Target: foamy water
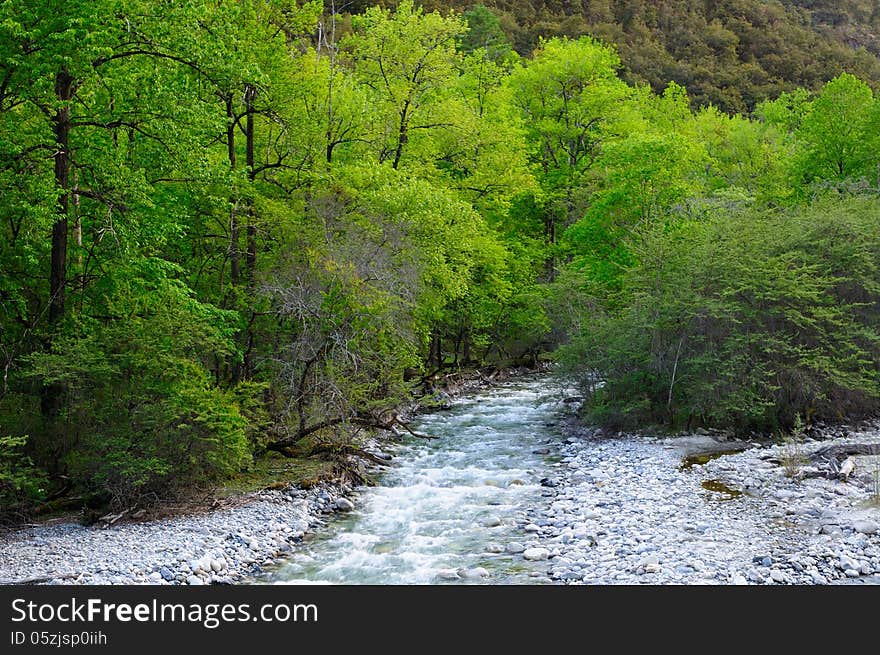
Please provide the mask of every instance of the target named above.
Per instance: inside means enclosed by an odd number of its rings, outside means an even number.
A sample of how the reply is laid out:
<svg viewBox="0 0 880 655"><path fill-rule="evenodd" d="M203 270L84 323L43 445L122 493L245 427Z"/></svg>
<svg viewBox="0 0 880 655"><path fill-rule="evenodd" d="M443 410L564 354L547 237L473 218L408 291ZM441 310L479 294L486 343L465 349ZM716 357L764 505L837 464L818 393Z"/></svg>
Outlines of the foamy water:
<svg viewBox="0 0 880 655"><path fill-rule="evenodd" d="M541 499L540 480L548 474L549 457L532 452L559 438L559 432L547 424L558 419L560 396L545 378L511 382L484 393L455 402L452 409L420 417L413 427L439 438L430 442L413 438L395 449L393 465L380 479L380 486L367 489L355 497L356 511L335 517L318 535L308 540L289 562L271 576L274 583L424 584L446 582L451 570L485 568L490 574L485 583L527 583L537 581L529 573L546 571L547 562L525 562L521 556L488 551L529 538L521 529L525 509Z"/></svg>

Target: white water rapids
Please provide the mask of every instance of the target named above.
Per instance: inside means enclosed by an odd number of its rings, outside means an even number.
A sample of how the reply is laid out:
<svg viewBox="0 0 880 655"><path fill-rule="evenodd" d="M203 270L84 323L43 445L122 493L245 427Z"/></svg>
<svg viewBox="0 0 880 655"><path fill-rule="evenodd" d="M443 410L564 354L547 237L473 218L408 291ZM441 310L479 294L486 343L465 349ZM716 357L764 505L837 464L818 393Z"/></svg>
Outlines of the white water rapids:
<svg viewBox="0 0 880 655"><path fill-rule="evenodd" d="M514 542L523 542L529 536L521 530L526 509L539 501L544 490L539 481L547 475L554 456L533 451L546 451L548 441L558 442L561 392L543 376L505 383L491 390L455 401L451 409L418 417L413 427L438 438L430 441L411 438L393 450L394 461L377 486L365 489L355 497L356 510L332 518L327 526L305 542L295 555L271 576L272 581L294 583L423 584L447 582L456 571L485 568L490 576L468 580L495 584L546 582L547 562L526 562L521 555L491 552Z"/></svg>

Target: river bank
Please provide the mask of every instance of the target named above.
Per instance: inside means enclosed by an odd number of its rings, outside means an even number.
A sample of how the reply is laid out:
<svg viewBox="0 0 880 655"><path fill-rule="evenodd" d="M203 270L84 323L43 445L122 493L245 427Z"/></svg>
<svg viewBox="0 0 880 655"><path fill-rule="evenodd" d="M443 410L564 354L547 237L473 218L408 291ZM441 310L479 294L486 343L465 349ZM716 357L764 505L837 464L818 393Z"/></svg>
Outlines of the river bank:
<svg viewBox="0 0 880 655"><path fill-rule="evenodd" d="M673 437L609 434L576 425L570 392L543 376L524 376L446 401L447 409L413 417L412 427L439 439L406 438L388 446L395 457L378 487L352 489L346 485L320 485L307 491L293 487L245 494L234 507L155 521L121 524L102 529L69 523L28 527L0 538L0 580L34 580L68 584L189 584L259 582L566 584L814 584L875 581L880 577L880 508L871 505L874 457L856 457L856 471L846 480L788 477L782 462L792 455L790 444L733 443L704 435ZM796 446L801 474L814 473L806 457L818 448L847 443L880 443L880 430L875 427L852 433L821 434Z"/></svg>
<svg viewBox="0 0 880 655"><path fill-rule="evenodd" d="M530 511L525 529L536 536L527 546L546 550L550 577L560 582L578 584L825 584L839 581L880 581L880 504L872 486L877 458L857 458L856 472L847 480L789 477L783 463L792 458L791 444L733 444L703 436L662 438L630 435L608 438L598 431L580 427L562 448L562 460L556 464L544 506ZM815 472L808 465L809 455L820 448L849 443L880 443L880 430L870 429L829 439L805 441L796 447L802 473ZM694 452L716 452L743 446L743 451L712 457L693 457Z"/></svg>
<svg viewBox="0 0 880 655"><path fill-rule="evenodd" d="M263 569L285 557L300 543L305 533L323 526L327 515L350 505L344 494L350 493L351 487L322 484L308 490L291 487L281 490L266 490L242 495L236 507L154 521L122 524L103 529L70 522L24 528L0 538L0 579L5 583L27 581L62 584L230 584L261 573Z"/></svg>

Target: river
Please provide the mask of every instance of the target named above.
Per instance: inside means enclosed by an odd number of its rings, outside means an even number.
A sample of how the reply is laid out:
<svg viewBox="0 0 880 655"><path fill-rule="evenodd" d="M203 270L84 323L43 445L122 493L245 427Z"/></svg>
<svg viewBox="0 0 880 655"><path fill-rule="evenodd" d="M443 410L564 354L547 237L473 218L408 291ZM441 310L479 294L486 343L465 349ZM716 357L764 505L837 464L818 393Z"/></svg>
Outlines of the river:
<svg viewBox="0 0 880 655"><path fill-rule="evenodd" d="M450 409L420 416L412 427L438 438L434 440L410 438L393 450L394 464L380 477L380 484L357 494L355 511L334 517L325 528L305 542L296 555L270 577L273 581L298 583L419 584L453 582L518 583L547 583L546 562L530 562L520 555L504 551L508 544L524 541L528 535L522 530L528 508L540 503L542 494L550 493L541 483L555 461L553 445L562 440L558 425L562 410L562 391L543 376L532 376L501 384L493 389L455 401Z"/></svg>

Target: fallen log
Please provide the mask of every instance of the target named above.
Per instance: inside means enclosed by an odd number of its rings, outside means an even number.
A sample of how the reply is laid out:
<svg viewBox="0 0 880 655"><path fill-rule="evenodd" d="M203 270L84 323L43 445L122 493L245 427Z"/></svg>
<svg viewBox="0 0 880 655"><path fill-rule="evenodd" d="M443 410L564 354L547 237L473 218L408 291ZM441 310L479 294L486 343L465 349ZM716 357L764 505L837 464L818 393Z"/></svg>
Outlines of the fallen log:
<svg viewBox="0 0 880 655"><path fill-rule="evenodd" d="M108 514L99 518L97 522L104 524L103 527L108 527L116 523L131 512L134 508L132 507L115 514L113 513Z"/></svg>
<svg viewBox="0 0 880 655"><path fill-rule="evenodd" d="M822 460L839 462L851 456L864 455L880 455L880 443L876 444L847 444L828 446L820 449L811 454L810 458L813 462Z"/></svg>

